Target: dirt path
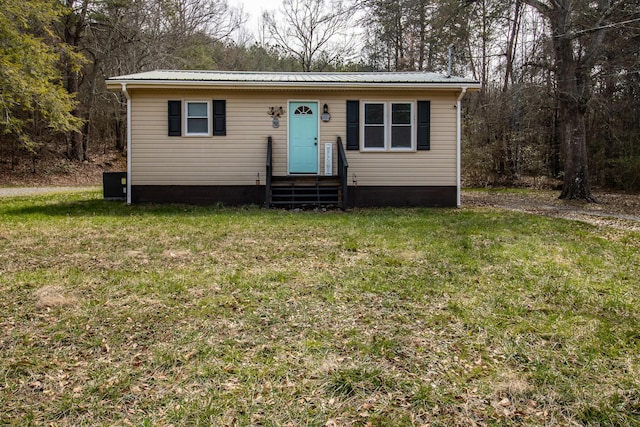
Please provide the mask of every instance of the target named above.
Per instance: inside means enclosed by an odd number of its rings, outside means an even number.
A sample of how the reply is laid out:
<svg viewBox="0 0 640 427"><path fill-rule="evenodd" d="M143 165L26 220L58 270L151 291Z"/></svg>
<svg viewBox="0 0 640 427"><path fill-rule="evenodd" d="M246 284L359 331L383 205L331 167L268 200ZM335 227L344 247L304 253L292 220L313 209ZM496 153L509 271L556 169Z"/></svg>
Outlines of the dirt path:
<svg viewBox="0 0 640 427"><path fill-rule="evenodd" d="M595 193L598 203L587 203L575 201L566 201L558 199L558 192L548 191L462 190L462 206L491 207L524 212L585 222L595 225L606 226L627 230L640 231L640 195L634 195L607 193Z"/></svg>

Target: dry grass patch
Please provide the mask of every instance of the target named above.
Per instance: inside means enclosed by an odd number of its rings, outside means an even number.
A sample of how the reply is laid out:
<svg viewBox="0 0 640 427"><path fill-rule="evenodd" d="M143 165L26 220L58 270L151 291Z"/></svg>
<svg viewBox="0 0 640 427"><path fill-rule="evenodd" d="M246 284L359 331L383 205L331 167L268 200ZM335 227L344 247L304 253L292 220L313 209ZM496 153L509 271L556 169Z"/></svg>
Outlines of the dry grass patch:
<svg viewBox="0 0 640 427"><path fill-rule="evenodd" d="M34 294L36 301L35 305L36 309L66 307L74 306L78 303L78 299L76 296L70 295L68 290L60 286L44 286L35 290Z"/></svg>

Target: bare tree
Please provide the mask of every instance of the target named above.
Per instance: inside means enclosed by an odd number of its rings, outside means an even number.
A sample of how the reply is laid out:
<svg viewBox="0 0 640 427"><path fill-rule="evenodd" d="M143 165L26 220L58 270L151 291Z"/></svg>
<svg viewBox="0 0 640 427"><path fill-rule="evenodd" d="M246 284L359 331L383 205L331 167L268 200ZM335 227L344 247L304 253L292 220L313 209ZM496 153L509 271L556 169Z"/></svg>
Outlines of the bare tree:
<svg viewBox="0 0 640 427"><path fill-rule="evenodd" d="M204 33L216 39L224 39L240 26L242 22L241 11L229 7L227 2L223 0L155 0L156 11L162 18L161 23L165 32L170 36L178 36L186 39L199 33Z"/></svg>
<svg viewBox="0 0 640 427"><path fill-rule="evenodd" d="M193 68L194 65L190 59L197 56L193 52L213 41L226 39L240 27L246 18L241 9L230 8L226 0L148 0L150 4L150 32L155 33L154 41L156 57L163 57L164 67L179 68Z"/></svg>
<svg viewBox="0 0 640 427"><path fill-rule="evenodd" d="M515 0L513 7L513 18L510 23L509 35L506 41L505 63L505 74L503 86L503 92L506 92L509 86L510 81L513 76L513 67L515 59L515 51L518 41L518 35L519 35L522 17L522 7L523 5L521 0Z"/></svg>
<svg viewBox="0 0 640 427"><path fill-rule="evenodd" d="M264 12L263 17L264 23L271 40L286 52L296 58L304 71L308 72L315 68L321 71L329 64L333 64L353 54L354 40L353 28L351 22L355 8L339 0L284 0L278 16L273 12Z"/></svg>
<svg viewBox="0 0 640 427"><path fill-rule="evenodd" d="M551 39L557 88L556 94L564 165L563 187L560 198L594 201L589 182L586 122L585 118L592 93L592 73L599 60L606 31L609 27L609 19L616 8L622 4L622 0L600 0L596 2L577 2L570 0L524 0L525 3L535 8L548 22L552 35Z"/></svg>

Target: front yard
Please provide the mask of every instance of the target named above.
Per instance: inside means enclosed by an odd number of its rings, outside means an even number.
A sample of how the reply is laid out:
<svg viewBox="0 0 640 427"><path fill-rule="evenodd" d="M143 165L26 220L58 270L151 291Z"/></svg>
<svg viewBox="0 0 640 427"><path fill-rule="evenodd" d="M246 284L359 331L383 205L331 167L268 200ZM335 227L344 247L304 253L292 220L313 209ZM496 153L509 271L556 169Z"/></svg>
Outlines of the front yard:
<svg viewBox="0 0 640 427"><path fill-rule="evenodd" d="M179 206L132 206L102 201L97 191L72 194L3 198L0 207L0 425L166 425L365 426L572 425L617 426L640 425L640 232L493 208L356 210L352 212L291 212L253 208L214 208Z"/></svg>

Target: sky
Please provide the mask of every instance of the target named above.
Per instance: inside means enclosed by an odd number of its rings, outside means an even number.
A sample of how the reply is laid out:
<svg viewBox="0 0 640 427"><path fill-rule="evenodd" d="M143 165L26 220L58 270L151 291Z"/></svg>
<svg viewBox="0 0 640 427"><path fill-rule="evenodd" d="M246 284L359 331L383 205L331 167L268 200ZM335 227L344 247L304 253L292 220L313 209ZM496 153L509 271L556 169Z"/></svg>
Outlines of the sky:
<svg viewBox="0 0 640 427"><path fill-rule="evenodd" d="M281 3L279 0L270 1L266 0L227 0L229 6L236 7L242 6L245 14L249 15L245 26L248 31L253 34L253 37L257 39L257 33L259 28L259 24L263 11L268 10L274 10L279 8Z"/></svg>

